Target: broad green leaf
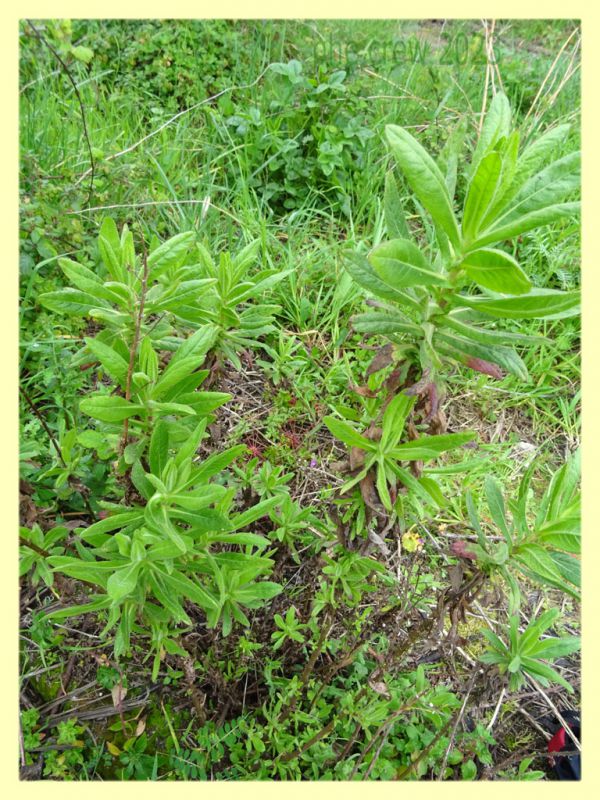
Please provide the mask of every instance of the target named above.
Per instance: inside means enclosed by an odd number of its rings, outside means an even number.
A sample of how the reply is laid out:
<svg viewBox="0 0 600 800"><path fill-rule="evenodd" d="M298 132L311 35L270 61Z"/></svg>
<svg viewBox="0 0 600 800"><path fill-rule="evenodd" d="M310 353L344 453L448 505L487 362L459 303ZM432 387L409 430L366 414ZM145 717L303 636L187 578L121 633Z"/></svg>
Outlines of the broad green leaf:
<svg viewBox="0 0 600 800"><path fill-rule="evenodd" d="M103 368L114 381L125 388L129 366L127 361L118 353L113 348L96 338L85 338L86 345L92 354L96 356L101 363Z"/></svg>
<svg viewBox="0 0 600 800"><path fill-rule="evenodd" d="M111 531L120 529L133 523L142 523L144 518L143 511L137 510L128 510L107 517L91 525L80 533L80 537L91 544L95 544L94 537L98 535L103 535Z"/></svg>
<svg viewBox="0 0 600 800"><path fill-rule="evenodd" d="M396 302L401 305L408 305L420 311L420 306L418 302L407 293L399 291L386 283L378 276L373 268L365 257L358 253L350 252L346 252L343 263L344 267L353 279L358 284L372 294L382 299Z"/></svg>
<svg viewBox="0 0 600 800"><path fill-rule="evenodd" d="M72 617L94 612L108 608L111 604L111 599L105 595L97 596L88 603L75 605L60 609L44 614L44 619L51 619L59 621Z"/></svg>
<svg viewBox="0 0 600 800"><path fill-rule="evenodd" d="M108 307L107 303L103 300L97 297L82 291L69 287L58 290L41 294L38 298L39 303L50 310L59 313L84 316L88 314L91 309L99 307Z"/></svg>
<svg viewBox="0 0 600 800"><path fill-rule="evenodd" d="M148 270L154 280L171 267L177 267L181 265L193 243L195 238L195 233L191 231L179 234L166 241L150 253L147 260Z"/></svg>
<svg viewBox="0 0 600 800"><path fill-rule="evenodd" d="M110 598L116 603L118 603L135 590L137 585L139 569L139 564L135 563L116 571L108 578L107 585L107 592Z"/></svg>
<svg viewBox="0 0 600 800"><path fill-rule="evenodd" d="M165 414L189 415L196 416L196 409L187 404L171 402L166 402L148 401L147 406L149 411L154 411L161 412Z"/></svg>
<svg viewBox="0 0 600 800"><path fill-rule="evenodd" d="M376 487L381 501L385 509L389 512L391 512L393 507L388 487L384 460L381 457L378 461L376 475Z"/></svg>
<svg viewBox="0 0 600 800"><path fill-rule="evenodd" d="M246 532L234 533L229 533L225 532L211 534L209 538L211 542L218 542L226 544L233 544L256 547L263 549L269 544L269 540L265 537L260 535Z"/></svg>
<svg viewBox="0 0 600 800"><path fill-rule="evenodd" d="M419 334L420 330L419 327L412 323L405 315L400 312L390 310L382 311L367 312L353 316L350 320L353 330L359 333L376 334L383 334L406 333Z"/></svg>
<svg viewBox="0 0 600 800"><path fill-rule="evenodd" d="M83 399L80 404L81 411L87 415L104 422L121 422L126 419L144 412L144 406L133 403L120 396L97 395Z"/></svg>
<svg viewBox="0 0 600 800"><path fill-rule="evenodd" d="M408 131L396 125L386 125L386 135L393 153L410 187L420 202L430 214L436 225L442 229L456 249L460 246L460 236L451 201L443 175L431 157L426 151Z"/></svg>
<svg viewBox="0 0 600 800"><path fill-rule="evenodd" d="M526 544L520 546L514 553L514 557L516 561L522 564L530 570L536 575L543 579L547 578L554 581L560 581L562 576L556 565L549 554L543 548L538 545L532 544Z"/></svg>
<svg viewBox="0 0 600 800"><path fill-rule="evenodd" d="M214 344L218 335L218 328L216 325L208 324L204 325L181 343L169 363L169 366L175 366L178 362L186 360L192 357L196 358L198 362L198 367L202 365L206 354Z"/></svg>
<svg viewBox="0 0 600 800"><path fill-rule="evenodd" d="M580 562L577 558L565 553L553 552L549 555L563 578L579 588L581 585L581 566Z"/></svg>
<svg viewBox="0 0 600 800"><path fill-rule="evenodd" d="M194 372L201 364L197 356L193 355L190 357L178 360L173 363L173 358L153 388L151 394L152 400L158 400L165 395L168 391Z"/></svg>
<svg viewBox="0 0 600 800"><path fill-rule="evenodd" d="M443 322L444 327L448 327L454 332L467 339L492 346L496 345L509 343L522 344L534 344L548 343L548 339L541 335L531 335L508 332L501 330L492 330L488 328L478 327L464 323L454 315L454 311L444 317Z"/></svg>
<svg viewBox="0 0 600 800"><path fill-rule="evenodd" d="M485 488L487 503L492 519L503 535L507 542L511 543L512 537L509 524L507 519L503 496L500 487L495 479L488 475L485 480Z"/></svg>
<svg viewBox="0 0 600 800"><path fill-rule="evenodd" d="M574 690L570 683L564 679L562 675L548 665L540 661L532 659L528 657L523 657L523 668L529 673L536 676L538 679L542 678L549 683L556 683L564 687L572 694Z"/></svg>
<svg viewBox="0 0 600 800"><path fill-rule="evenodd" d="M258 519L268 514L273 508L281 503L281 497L274 497L268 498L249 508L245 511L234 516L231 521L236 530L246 527Z"/></svg>
<svg viewBox="0 0 600 800"><path fill-rule="evenodd" d="M500 293L512 295L520 295L528 292L532 289L532 284L515 259L507 253L496 249L483 248L468 254L460 265L460 269L464 269L469 278L482 287Z"/></svg>
<svg viewBox="0 0 600 800"><path fill-rule="evenodd" d="M566 316L575 316L579 314L580 296L578 291L559 292L555 290L534 288L528 294L517 297L500 297L496 298L480 296L476 297L461 295L456 299L461 304L477 311L494 317L510 319L536 319L548 317L555 317L559 314Z"/></svg>
<svg viewBox="0 0 600 800"><path fill-rule="evenodd" d="M436 346L443 350L448 347L447 352L457 359L458 353L462 355L461 361L471 367L470 359L480 359L503 368L523 381L528 381L529 377L525 364L515 351L511 348L496 344L492 345L485 345L457 335L442 329L436 333L434 340Z"/></svg>
<svg viewBox="0 0 600 800"><path fill-rule="evenodd" d="M537 211L556 205L580 186L580 155L577 151L567 155L549 165L539 173L526 181L515 198L511 202L510 209L495 223L494 227L504 226L515 220Z"/></svg>
<svg viewBox="0 0 600 800"><path fill-rule="evenodd" d="M283 587L275 582L267 581L261 581L250 586L236 591L235 596L236 600L246 605L250 602L258 600L268 600L281 593Z"/></svg>
<svg viewBox="0 0 600 800"><path fill-rule="evenodd" d="M544 527L535 531L536 536L539 541L554 548L572 553L579 553L581 550L580 518L572 518L560 521Z"/></svg>
<svg viewBox="0 0 600 800"><path fill-rule="evenodd" d="M247 450L246 445L237 445L222 452L213 454L204 460L193 472L190 480L187 485L206 481L211 477L220 473L227 468L230 464Z"/></svg>
<svg viewBox="0 0 600 800"><path fill-rule="evenodd" d="M525 148L518 160L517 176L527 178L541 166L548 161L549 157L556 151L558 147L565 139L571 127L568 123L554 127L538 138Z"/></svg>
<svg viewBox="0 0 600 800"><path fill-rule="evenodd" d="M208 592L195 580L189 578L179 571L175 571L169 575L161 571L161 576L164 583L173 590L177 595L186 597L196 603L205 610L211 609L216 610L219 608L219 604L215 598Z"/></svg>
<svg viewBox="0 0 600 800"><path fill-rule="evenodd" d="M437 272L427 260L417 245L406 239L394 239L380 245L371 251L368 258L378 276L388 285L400 290L414 286L447 285L445 278Z"/></svg>

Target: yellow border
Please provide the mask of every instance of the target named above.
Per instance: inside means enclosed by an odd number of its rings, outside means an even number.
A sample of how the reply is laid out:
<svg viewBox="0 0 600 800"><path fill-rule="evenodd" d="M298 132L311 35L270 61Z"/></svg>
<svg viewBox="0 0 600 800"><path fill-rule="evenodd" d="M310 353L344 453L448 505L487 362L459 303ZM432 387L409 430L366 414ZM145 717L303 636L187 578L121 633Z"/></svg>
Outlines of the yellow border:
<svg viewBox="0 0 600 800"><path fill-rule="evenodd" d="M332 790L342 792L344 796L400 796L409 790L420 797L435 794L472 797L488 791L497 797L508 790L511 795L576 796L600 786L600 716L597 712L598 632L600 581L597 576L600 532L596 530L598 487L595 480L598 473L593 443L599 441L600 418L595 412L595 398L600 390L598 363L594 363L600 337L600 250L597 233L600 217L598 155L600 58L599 11L591 3L524 0L486 3L461 0L443 3L424 0L417 4L375 0L366 4L345 0L313 0L284 3L265 0L248 5L238 0L222 0L217 4L172 0L168 4L152 0L81 2L62 0L58 2L27 2L3 11L0 29L2 68L2 149L2 265L3 283L1 319L4 387L0 394L3 414L2 458L3 578L2 616L5 621L0 662L4 698L1 731L2 784L23 796L79 796L83 793L130 797L139 792L156 798L172 791L179 796L206 795L232 798L240 795L296 797L310 791L310 797L331 795ZM17 384L18 340L18 50L17 27L19 18L109 18L210 18L217 13L221 18L477 18L560 18L583 19L582 71L584 176L583 181L583 330L584 447L583 454L584 542L583 574L584 594L583 622L584 734L583 780L578 784L552 783L416 783L322 784L232 783L211 784L183 783L97 783L18 782L18 721L16 620L18 615L16 542L18 466Z"/></svg>

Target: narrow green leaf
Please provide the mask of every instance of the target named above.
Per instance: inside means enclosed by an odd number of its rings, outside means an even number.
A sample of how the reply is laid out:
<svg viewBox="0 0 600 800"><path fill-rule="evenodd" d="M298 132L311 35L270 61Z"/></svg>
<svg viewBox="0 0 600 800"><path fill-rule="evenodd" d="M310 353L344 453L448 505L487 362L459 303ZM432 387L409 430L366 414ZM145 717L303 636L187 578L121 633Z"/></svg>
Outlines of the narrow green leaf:
<svg viewBox="0 0 600 800"><path fill-rule="evenodd" d="M443 175L431 157L408 131L396 125L386 125L386 135L392 151L411 189L437 225L444 231L455 248L460 247L460 236L451 201Z"/></svg>

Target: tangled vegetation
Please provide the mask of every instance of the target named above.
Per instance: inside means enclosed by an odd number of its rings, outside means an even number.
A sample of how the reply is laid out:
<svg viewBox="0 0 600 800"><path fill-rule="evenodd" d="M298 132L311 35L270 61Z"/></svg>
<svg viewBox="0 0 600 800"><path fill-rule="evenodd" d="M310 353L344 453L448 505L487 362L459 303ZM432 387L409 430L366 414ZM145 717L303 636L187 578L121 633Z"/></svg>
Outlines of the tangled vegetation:
<svg viewBox="0 0 600 800"><path fill-rule="evenodd" d="M21 479L20 483L21 667L20 765L22 778L70 780L536 780L552 777L545 740L578 704L580 567L579 350L579 158L578 27L569 21L539 22L406 22L32 21L21 24Z"/></svg>

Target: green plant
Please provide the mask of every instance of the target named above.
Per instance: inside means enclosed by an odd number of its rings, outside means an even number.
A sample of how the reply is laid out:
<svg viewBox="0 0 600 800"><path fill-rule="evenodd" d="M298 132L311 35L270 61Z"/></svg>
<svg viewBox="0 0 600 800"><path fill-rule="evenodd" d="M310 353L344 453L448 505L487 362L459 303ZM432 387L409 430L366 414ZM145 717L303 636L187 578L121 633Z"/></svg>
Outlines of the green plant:
<svg viewBox="0 0 600 800"><path fill-rule="evenodd" d="M44 533L38 524L34 524L32 528L20 527L20 556L19 571L21 576L31 573L30 579L32 586L37 586L41 580L49 587L53 585L54 577L48 559L54 555L63 555L65 548L65 542L69 533L66 527L58 526Z"/></svg>
<svg viewBox="0 0 600 800"><path fill-rule="evenodd" d="M212 456L200 465L193 464L194 455L202 436L205 423L200 423L192 437L174 456L170 456L168 440L156 433L150 447L151 471L138 481L145 504L135 506L112 506L113 514L81 531L77 556L51 556L48 560L54 570L87 582L102 590L85 604L51 612L47 618L56 619L109 609L104 634L117 625L114 648L117 659L129 652L132 630L142 631L150 636L151 648L155 655L153 674L155 680L163 652L182 653L176 641L178 624L192 624L182 604L185 599L203 610L212 628L222 621L224 636L230 632L234 620L249 625L241 606L254 608L280 591L280 585L267 581L257 582L257 578L270 571L272 560L251 552L264 550L268 542L263 536L239 531L268 512L274 503L271 498L239 514L229 514L234 492L209 481L239 455L240 447ZM216 543L241 546L242 552L210 552Z"/></svg>
<svg viewBox="0 0 600 800"><path fill-rule="evenodd" d="M187 324L202 325L208 322L215 326L217 331L213 348L218 353L231 361L238 370L242 368L238 353L241 349L262 346L259 337L274 331L274 314L279 310L279 306L262 302L248 303L252 300L258 301L265 292L284 279L291 272L266 268L253 275L249 275L249 267L256 260L261 243L257 240L247 245L234 258L227 252L220 253L218 265L205 246L198 242L197 250L200 261L198 267L200 273L211 288L194 304L183 304L177 311L177 317Z"/></svg>
<svg viewBox="0 0 600 800"><path fill-rule="evenodd" d="M410 490L439 502L440 496L439 488L433 479L423 477L417 478L399 464L403 461L419 461L434 458L444 452L461 446L473 439L475 434L461 433L421 437L405 443L400 443L405 424L416 399L397 394L387 406L383 414L382 425L378 438L368 438L347 423L332 416L325 417L324 421L331 433L351 448L351 457L358 472L340 488L342 493L365 479L370 472L376 472L375 483L380 500L387 511L392 511L396 499L398 482Z"/></svg>
<svg viewBox="0 0 600 800"><path fill-rule="evenodd" d="M542 638L542 634L555 623L560 616L560 609L550 609L528 624L523 633L518 632L519 618L514 614L510 619L508 641L504 641L487 628L482 631L488 642L488 650L480 657L484 663L497 665L501 674L508 674L508 684L510 691L518 691L526 682L527 676L531 676L545 687L555 682L573 693L573 687L554 669L547 662L552 662L579 650L580 644L579 637L567 636Z"/></svg>
<svg viewBox="0 0 600 800"><path fill-rule="evenodd" d="M492 477L488 476L485 483L487 505L494 525L497 542L485 534L471 494L467 493L466 502L472 527L477 532L477 544L461 541L455 544L455 553L474 559L483 569L499 572L508 582L511 592L511 606L514 610L519 606L520 594L518 583L514 575L515 571L528 578L554 587L579 599L580 573L580 562L577 556L581 548L581 519L579 483L580 477L580 454L578 450L567 462L554 473L540 501L535 517L531 520L528 514L530 486L535 464L530 466L521 480L516 498L509 505L512 515L509 519L500 487Z"/></svg>
<svg viewBox="0 0 600 800"><path fill-rule="evenodd" d="M506 96L499 92L492 101L466 174L467 190L460 225L453 206L455 176L451 170L445 176L430 155L406 129L393 125L386 126L386 137L428 232L425 246L416 243L405 218L399 191L391 173L387 177L385 197L386 228L390 239L376 246L366 258L361 252L350 253L344 265L355 281L375 297L377 310L353 318L354 330L370 335L383 333L393 345L386 358L378 360L377 369L392 361L403 361L418 368L420 382L414 386L422 394L429 390L433 414L443 387L447 362L463 364L497 378L505 370L527 381L527 369L511 344L535 344L541 337L485 326L485 320L557 319L578 314L579 296L577 291L562 292L544 288L533 288L529 277L511 253L492 246L509 241L536 228L571 218L580 210L578 201L562 202L579 188L580 154L573 152L546 164L569 132L566 124L553 128L519 152L519 133L511 130L511 110ZM472 294L473 284L480 293Z"/></svg>
<svg viewBox="0 0 600 800"><path fill-rule="evenodd" d="M273 650L278 650L285 642L287 638L299 643L306 641L302 631L307 626L301 623L296 617L296 607L290 606L284 618L278 614L274 614L274 621L279 629L272 634Z"/></svg>

